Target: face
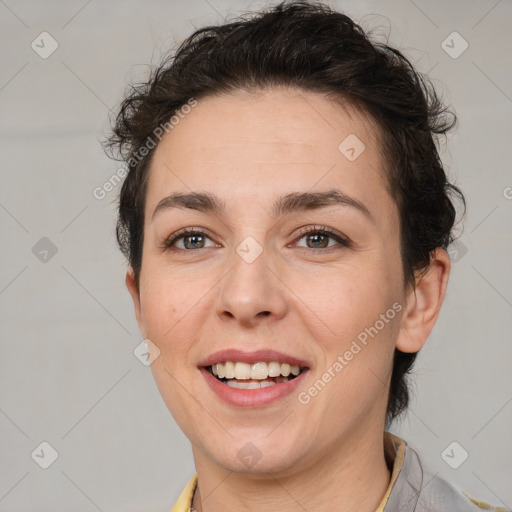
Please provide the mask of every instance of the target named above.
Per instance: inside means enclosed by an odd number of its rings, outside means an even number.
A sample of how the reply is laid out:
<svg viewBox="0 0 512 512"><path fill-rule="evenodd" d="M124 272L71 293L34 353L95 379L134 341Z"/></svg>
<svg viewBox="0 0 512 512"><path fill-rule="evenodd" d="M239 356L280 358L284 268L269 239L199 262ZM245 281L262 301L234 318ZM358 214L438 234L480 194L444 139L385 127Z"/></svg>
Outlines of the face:
<svg viewBox="0 0 512 512"><path fill-rule="evenodd" d="M164 402L193 445L194 455L206 463L241 472L290 474L325 460L338 450L375 433L382 435L394 349L401 335L405 296L400 253L398 209L389 195L376 127L359 111L335 104L318 94L283 87L254 93L240 91L231 95L203 98L157 146L150 169L145 214L143 259L138 290L130 273L127 278L141 331L160 351L151 368ZM208 369L212 363L236 362L240 378L248 368L258 389L239 389L218 380ZM287 374L287 362L302 372L294 379L267 378L265 387L258 387L269 369ZM218 209L208 208L214 201L175 199L175 194L207 194L218 202ZM234 371L230 363L219 367L218 373ZM249 464L247 455L258 462ZM215 355L226 350L239 351Z"/></svg>

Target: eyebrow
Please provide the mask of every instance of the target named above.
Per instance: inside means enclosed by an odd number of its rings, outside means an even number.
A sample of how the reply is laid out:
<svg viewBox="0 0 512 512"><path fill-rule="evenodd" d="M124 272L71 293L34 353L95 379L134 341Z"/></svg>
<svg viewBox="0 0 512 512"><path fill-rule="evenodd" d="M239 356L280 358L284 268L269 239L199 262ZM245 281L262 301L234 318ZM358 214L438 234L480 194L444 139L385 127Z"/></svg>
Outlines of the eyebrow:
<svg viewBox="0 0 512 512"><path fill-rule="evenodd" d="M325 192L293 192L278 198L272 207L272 214L274 218L284 216L295 212L313 210L337 205L352 207L365 215L374 224L375 219L367 207L361 202L337 189L332 189ZM225 202L213 194L206 192L192 192L188 193L174 193L162 199L153 211L152 220L158 213L171 208L185 208L199 211L205 213L210 213L221 216L226 209Z"/></svg>

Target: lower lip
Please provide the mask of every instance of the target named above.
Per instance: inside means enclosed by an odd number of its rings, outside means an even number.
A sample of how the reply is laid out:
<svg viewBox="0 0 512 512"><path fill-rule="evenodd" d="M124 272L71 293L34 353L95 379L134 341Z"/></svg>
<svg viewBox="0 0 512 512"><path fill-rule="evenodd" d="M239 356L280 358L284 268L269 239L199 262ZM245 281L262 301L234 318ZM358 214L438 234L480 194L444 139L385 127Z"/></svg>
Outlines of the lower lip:
<svg viewBox="0 0 512 512"><path fill-rule="evenodd" d="M215 377L205 368L199 368L211 389L215 392L220 399L231 405L242 407L261 407L269 405L283 398L293 392L301 382L308 370L303 371L300 375L289 381L258 389L242 389L232 388L220 381Z"/></svg>

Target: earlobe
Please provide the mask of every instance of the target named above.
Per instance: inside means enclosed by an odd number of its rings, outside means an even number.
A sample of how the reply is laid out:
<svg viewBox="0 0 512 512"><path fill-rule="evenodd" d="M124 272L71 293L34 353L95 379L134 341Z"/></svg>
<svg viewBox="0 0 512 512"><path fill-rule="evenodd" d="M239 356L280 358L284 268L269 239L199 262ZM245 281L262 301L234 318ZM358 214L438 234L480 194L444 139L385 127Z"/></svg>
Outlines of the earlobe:
<svg viewBox="0 0 512 512"><path fill-rule="evenodd" d="M133 301L136 319L138 323L140 331L143 335L143 325L141 312L140 295L138 287L135 279L134 270L130 267L126 274L125 282Z"/></svg>
<svg viewBox="0 0 512 512"><path fill-rule="evenodd" d="M417 279L415 288L411 290L407 298L405 310L401 323L400 332L396 344L397 349L406 353L416 353L423 347L437 320L446 292L451 265L449 257L445 250L439 248L434 251L428 270Z"/></svg>

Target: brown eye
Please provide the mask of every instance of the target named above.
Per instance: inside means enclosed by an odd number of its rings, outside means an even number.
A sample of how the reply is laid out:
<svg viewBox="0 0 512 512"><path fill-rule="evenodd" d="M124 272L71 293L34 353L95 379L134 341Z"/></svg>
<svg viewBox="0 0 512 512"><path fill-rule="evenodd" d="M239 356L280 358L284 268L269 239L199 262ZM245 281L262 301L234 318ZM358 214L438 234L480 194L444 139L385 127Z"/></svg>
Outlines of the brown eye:
<svg viewBox="0 0 512 512"><path fill-rule="evenodd" d="M328 246L330 236L325 234L319 233L313 233L315 234L306 235L306 239L308 244L308 247L315 248L324 248ZM310 242L313 246L311 247L308 242Z"/></svg>
<svg viewBox="0 0 512 512"><path fill-rule="evenodd" d="M330 228L321 228L309 229L308 231L302 232L298 240L306 239L306 246L301 245L298 247L304 247L312 249L326 249L340 245L345 247L349 246L349 242L339 234L329 229ZM329 239L334 240L336 243L331 244Z"/></svg>
<svg viewBox="0 0 512 512"><path fill-rule="evenodd" d="M184 243L184 247L187 249L194 249L203 248L205 240L205 236L198 234L194 234L190 235L186 235L179 237L182 239Z"/></svg>

